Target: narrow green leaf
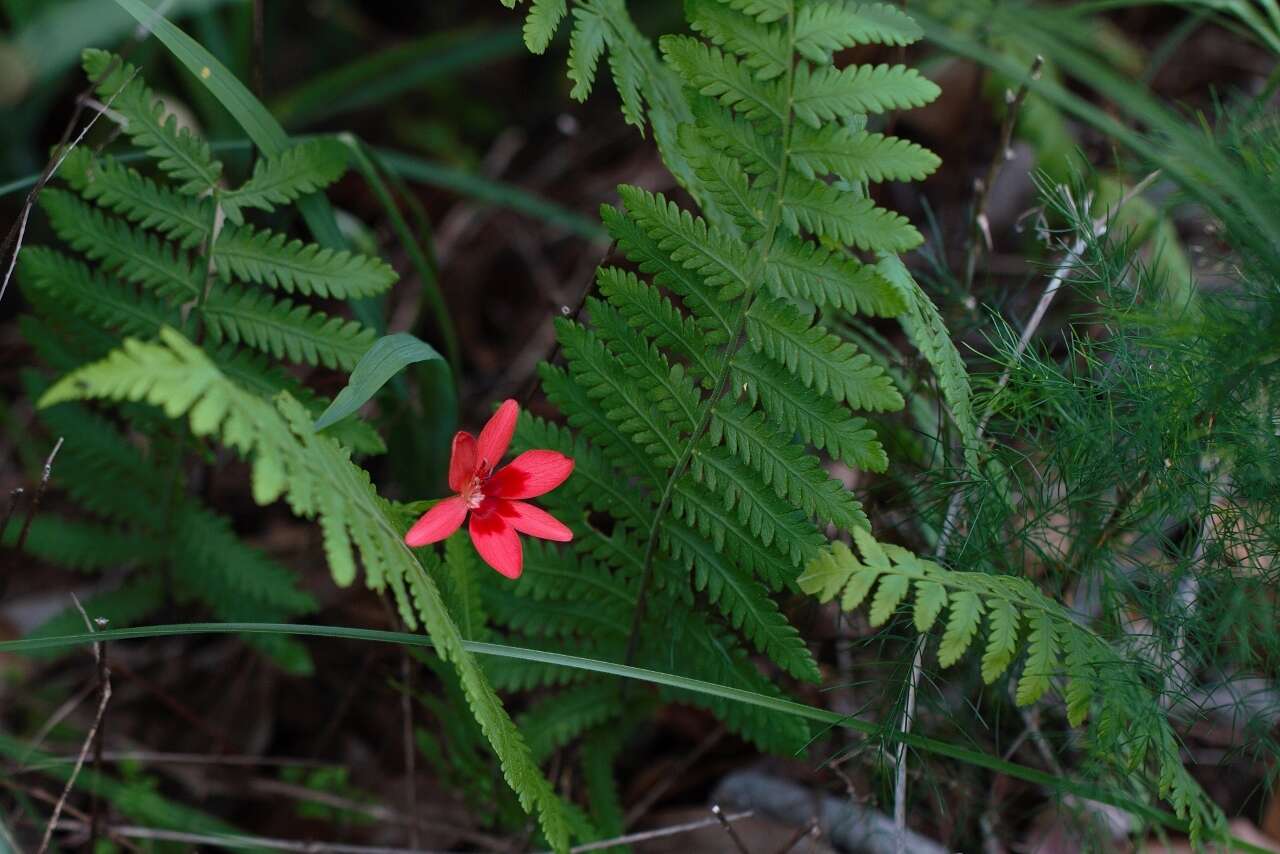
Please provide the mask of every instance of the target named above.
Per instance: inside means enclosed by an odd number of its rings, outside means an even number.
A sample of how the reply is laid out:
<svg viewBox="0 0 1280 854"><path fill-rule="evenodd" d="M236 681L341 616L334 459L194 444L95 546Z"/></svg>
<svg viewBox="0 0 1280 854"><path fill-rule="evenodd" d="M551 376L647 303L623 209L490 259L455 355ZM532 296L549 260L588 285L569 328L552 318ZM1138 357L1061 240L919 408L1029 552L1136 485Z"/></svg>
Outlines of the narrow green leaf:
<svg viewBox="0 0 1280 854"><path fill-rule="evenodd" d="M367 402L396 374L411 364L429 360L443 360L442 356L432 347L414 336L405 332L380 337L360 359L351 374L348 382L325 411L315 420L314 429L319 431L351 415Z"/></svg>

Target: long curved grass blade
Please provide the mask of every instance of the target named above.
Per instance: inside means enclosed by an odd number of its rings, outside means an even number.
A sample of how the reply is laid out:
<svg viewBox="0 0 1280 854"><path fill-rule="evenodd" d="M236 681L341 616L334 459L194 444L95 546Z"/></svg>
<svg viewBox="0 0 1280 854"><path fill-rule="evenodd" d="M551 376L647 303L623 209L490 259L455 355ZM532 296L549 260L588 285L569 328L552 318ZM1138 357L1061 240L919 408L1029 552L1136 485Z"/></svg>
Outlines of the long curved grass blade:
<svg viewBox="0 0 1280 854"><path fill-rule="evenodd" d="M209 91L227 110L265 156L274 157L285 151L292 143L289 136L261 102L212 54L186 33L140 0L114 0L117 4L153 33L164 45ZM340 249L347 247L339 229L331 207L322 193L312 193L298 200L297 205L317 242L329 248Z"/></svg>
<svg viewBox="0 0 1280 854"><path fill-rule="evenodd" d="M947 742L899 730L785 699L681 676L599 660L496 643L465 641L462 645L471 653L573 668L713 696L807 719L821 725L851 729L870 736L903 742L916 749L942 756L1055 790L1115 806L1141 818L1183 833L1187 825L1171 814L1123 794L1075 780L1064 778ZM277 634L399 644L408 646L431 647L433 642L427 635L350 627L294 624L235 623L194 623L117 629L70 635L0 642L0 653L18 653L144 638L206 634ZM1234 837L1229 840L1236 850L1265 854L1267 850Z"/></svg>

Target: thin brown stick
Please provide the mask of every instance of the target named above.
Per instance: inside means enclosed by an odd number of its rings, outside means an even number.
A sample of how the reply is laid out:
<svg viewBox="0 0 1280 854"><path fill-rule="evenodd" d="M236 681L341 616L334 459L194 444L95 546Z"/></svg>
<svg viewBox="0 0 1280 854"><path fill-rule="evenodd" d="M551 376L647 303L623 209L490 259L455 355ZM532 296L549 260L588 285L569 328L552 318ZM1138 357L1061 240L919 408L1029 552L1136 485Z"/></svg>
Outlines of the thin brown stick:
<svg viewBox="0 0 1280 854"><path fill-rule="evenodd" d="M71 135L95 88L101 80L114 71L119 59L110 64L100 77L94 80L76 100L76 106L60 139L58 154L50 160L28 193L18 219L8 233L0 250L0 259L8 255L9 260L4 277L0 284L0 301L2 301L16 266L25 236L30 214L39 195L69 154L84 138L100 117L107 111L117 95L124 89L136 74L136 70L114 94L103 104L95 107L94 115L72 141Z"/></svg>
<svg viewBox="0 0 1280 854"><path fill-rule="evenodd" d="M20 486L11 491L9 500L3 520L0 524L0 541L3 541L3 536L14 513L24 494L24 489Z"/></svg>
<svg viewBox="0 0 1280 854"><path fill-rule="evenodd" d="M63 438L59 437L43 466L41 478L29 502L23 524L16 542L13 558L15 565L21 560L21 555L25 548L31 525L35 516L51 475L52 466L56 456L63 444ZM0 598L4 595L7 584L8 575L0 577ZM8 515L5 520L6 527L8 522ZM11 513L13 505L9 506Z"/></svg>
<svg viewBox="0 0 1280 854"><path fill-rule="evenodd" d="M208 835L135 826L122 825L107 828L108 833L117 837L176 842L222 848L255 848L295 852L302 854L451 854L448 852L390 847L367 846L325 842L308 842L243 835ZM754 812L746 811L672 826L579 845L570 849L571 854L584 854L612 847L663 838L698 830L720 823L732 823L752 816ZM86 826L83 821L60 821L56 829L84 830Z"/></svg>
<svg viewBox="0 0 1280 854"><path fill-rule="evenodd" d="M1001 125L999 143L984 177L975 181L976 194L972 209L972 218L967 240L967 253L964 283L966 293L971 291L980 249L984 244L989 251L991 247L990 225L985 212L990 193L1001 168L1012 156L1011 141L1019 113L1028 93L1029 82L1039 78L1044 61L1043 56L1037 55L1032 63L1027 76L1016 91L1006 92L1007 109Z"/></svg>
<svg viewBox="0 0 1280 854"><path fill-rule="evenodd" d="M58 823L62 812L102 724L111 696L111 689L109 671L105 671L105 678L95 718L83 744L76 762L57 802L46 828L37 854L45 854L51 841L53 832ZM102 644L94 643L93 648L95 657L101 663L103 655ZM85 615L90 632L97 631ZM73 600L84 616L84 611L73 595Z"/></svg>
<svg viewBox="0 0 1280 854"><path fill-rule="evenodd" d="M103 749L107 724L107 718L105 712L110 694L110 672L108 666L108 646L105 642L96 646L99 651L97 658L97 675L100 701L103 712L94 738L93 757L93 770L97 776L101 776L103 761ZM101 826L100 798L96 789L92 792L90 813L91 819L88 846L88 850L95 852ZM104 618L96 618L95 622L97 629L105 629L108 621Z"/></svg>
<svg viewBox="0 0 1280 854"><path fill-rule="evenodd" d="M617 249L618 244L615 239L609 245L598 263L592 267L579 291L579 295L575 306L562 305L560 309L561 315L565 317L572 317L574 321L579 321L587 299L594 289L597 281L597 270L607 264ZM538 375L535 368L520 399L521 407L525 407L538 385ZM557 336L549 357L545 361L554 366L560 355L562 347Z"/></svg>
<svg viewBox="0 0 1280 854"><path fill-rule="evenodd" d="M711 807L712 814L733 843L739 854L750 854L749 850L734 828L731 822L728 821L722 809L718 803L713 803Z"/></svg>
<svg viewBox="0 0 1280 854"><path fill-rule="evenodd" d="M659 799L709 752L727 733L727 728L720 724L710 733L667 774L627 811L623 824L624 828L631 826L648 812Z"/></svg>

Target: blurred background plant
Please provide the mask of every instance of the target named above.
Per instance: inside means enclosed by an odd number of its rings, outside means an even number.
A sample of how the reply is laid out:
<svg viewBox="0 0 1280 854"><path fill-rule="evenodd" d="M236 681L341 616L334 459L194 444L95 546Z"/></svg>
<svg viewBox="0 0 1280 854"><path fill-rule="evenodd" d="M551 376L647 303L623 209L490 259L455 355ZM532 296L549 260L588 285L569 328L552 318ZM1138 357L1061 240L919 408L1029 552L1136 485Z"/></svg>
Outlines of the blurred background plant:
<svg viewBox="0 0 1280 854"><path fill-rule="evenodd" d="M1280 531L1280 406L1274 381L1280 328L1280 233L1275 104L1280 13L1273 2L909 2L904 4L926 33L920 45L859 47L840 61L912 63L942 87L942 98L871 128L912 139L939 153L944 166L922 184L879 184L873 197L917 222L927 244L904 258L961 354L975 395L967 417L921 341L891 323L839 316L838 331L887 367L908 406L874 421L895 467L882 476L828 465L863 501L877 536L957 569L1023 577L1125 653L1176 728L1179 754L1240 839L1280 848L1280 799L1275 798L1280 659L1276 578ZM365 461L385 495L407 499L439 495L448 441L457 424L478 426L496 399L525 395L553 346L552 319L575 310L608 241L595 213L622 182L679 195L651 140L607 84L579 105L563 70L567 28L538 57L527 54L520 19L495 4L253 4L236 0L175 0L163 9L251 89L291 135L350 133L365 162L328 190L344 238L389 260L402 277L369 319L377 330L410 331L457 359L410 368L370 412L390 452ZM80 773L78 788L105 798L118 825L459 850L500 850L531 832L465 708L456 678L433 657L332 639L305 642L315 673L291 674L230 638L175 638L111 645L114 679L107 758ZM908 706L915 733L1143 798L1128 775L1101 762L1055 698L1026 709L983 682L978 655L942 673L931 651L921 658L907 612L874 630L865 616L795 595L783 604L822 666L823 686L786 685L799 700L884 725L877 735L821 728L804 756L765 758L702 712L639 702L625 744L599 734L549 750L549 777L604 825L629 830L700 822L710 798L757 815L735 826L748 851L775 851L809 830L813 809L780 809L787 780L839 797L844 822L905 810L919 850L1111 850L1186 843L1053 784L892 745ZM12 223L75 106L83 47L123 49L184 124L200 130L231 174L249 176L255 159L241 126L169 52L112 2L2 0L7 31L0 49L0 212ZM95 663L74 651L57 659L5 658L0 750L7 759L3 823L22 851L38 838L94 716ZM226 515L239 539L294 572L322 624L395 627L377 596L329 584L318 537L279 508L256 508L242 467L213 467L200 497ZM67 435L22 554L6 549L0 631L21 638L67 609L69 590L87 599L110 590L137 554L113 555L97 537L102 578L65 571L37 550L49 519L71 513L75 442ZM60 429L41 428L21 375L46 339L17 321L29 308L14 289L0 303L0 346L4 347L3 490L35 493ZM681 2L629 3L640 36L686 31ZM735 842L714 819L705 827L636 850L733 850ZM500 662L494 678L514 692L573 672ZM345 381L326 369L293 372L328 397ZM826 820L817 845L860 850ZM33 214L26 243L51 242L49 221ZM521 724L536 724L537 696L512 701ZM72 797L67 822L89 822L89 798ZM16 543L30 503L17 504L5 543ZM209 611L189 603L163 621L198 620ZM301 213L288 210L272 225L296 231ZM438 286L446 314L426 296Z"/></svg>

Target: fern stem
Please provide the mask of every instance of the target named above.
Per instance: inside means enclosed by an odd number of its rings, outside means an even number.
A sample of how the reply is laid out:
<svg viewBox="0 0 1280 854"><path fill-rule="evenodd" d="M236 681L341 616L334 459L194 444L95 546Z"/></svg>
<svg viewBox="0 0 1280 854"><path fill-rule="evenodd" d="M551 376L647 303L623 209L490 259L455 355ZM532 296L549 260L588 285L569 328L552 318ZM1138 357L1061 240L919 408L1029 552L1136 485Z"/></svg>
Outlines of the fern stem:
<svg viewBox="0 0 1280 854"><path fill-rule="evenodd" d="M707 401L700 419L667 479L647 536L641 577L624 659L624 664L631 665L638 643L640 630L647 608L647 596L653 573L653 564L661 522L670 506L676 484L690 464L696 446L709 427L716 408L728 389L733 358L745 339L747 317L758 290L750 290L742 298L735 330L724 352L724 360L713 387L714 391ZM759 282L763 277L782 216L790 159L794 92L795 44L795 5L792 1L788 6L788 45L792 59L786 71L785 84L788 108L782 120L782 150L780 158L778 184L765 234L759 244L761 248L750 281Z"/></svg>

